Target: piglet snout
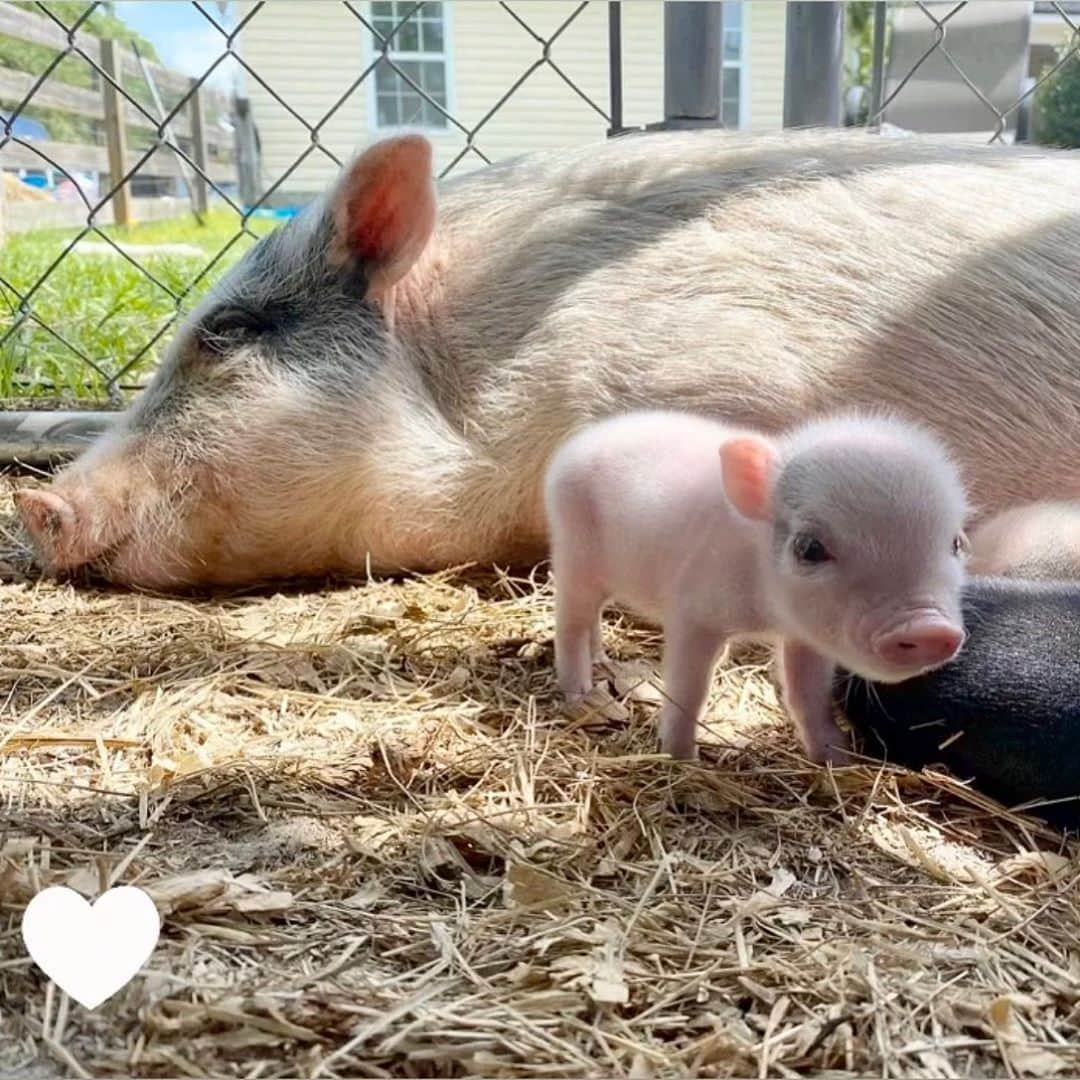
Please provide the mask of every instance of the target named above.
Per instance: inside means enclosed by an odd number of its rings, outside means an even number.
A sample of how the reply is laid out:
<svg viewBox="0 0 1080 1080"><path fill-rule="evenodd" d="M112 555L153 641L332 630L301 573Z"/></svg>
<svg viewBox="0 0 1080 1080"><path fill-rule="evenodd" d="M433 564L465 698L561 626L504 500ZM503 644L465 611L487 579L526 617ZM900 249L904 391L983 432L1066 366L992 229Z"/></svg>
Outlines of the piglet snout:
<svg viewBox="0 0 1080 1080"><path fill-rule="evenodd" d="M962 646L964 639L963 630L950 622L935 618L921 618L910 621L899 627L877 637L873 644L876 655L891 665L915 668L924 668L938 666L953 658Z"/></svg>

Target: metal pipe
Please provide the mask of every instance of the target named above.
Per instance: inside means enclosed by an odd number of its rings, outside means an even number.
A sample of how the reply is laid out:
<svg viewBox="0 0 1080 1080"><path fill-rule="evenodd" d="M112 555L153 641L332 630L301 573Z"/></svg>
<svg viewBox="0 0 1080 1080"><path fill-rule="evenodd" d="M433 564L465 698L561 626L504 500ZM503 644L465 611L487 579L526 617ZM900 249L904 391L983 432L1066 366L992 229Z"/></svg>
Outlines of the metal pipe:
<svg viewBox="0 0 1080 1080"><path fill-rule="evenodd" d="M844 3L830 0L796 0L787 5L785 82L784 95L784 127L840 126L842 114L842 66Z"/></svg>
<svg viewBox="0 0 1080 1080"><path fill-rule="evenodd" d="M234 97L233 109L234 137L240 200L246 211L258 203L262 197L258 141L249 98Z"/></svg>
<svg viewBox="0 0 1080 1080"><path fill-rule="evenodd" d="M97 437L109 428L120 413L114 412L69 411L0 411L0 466L21 465L43 467L53 462L77 456Z"/></svg>
<svg viewBox="0 0 1080 1080"><path fill-rule="evenodd" d="M874 2L874 11L871 83L868 124L879 124L882 120L881 114L884 92L885 40L886 36L887 2Z"/></svg>
<svg viewBox="0 0 1080 1080"><path fill-rule="evenodd" d="M623 131L623 117L621 27L621 0L610 0L608 7L610 111L610 125L608 129L608 137L616 136Z"/></svg>
<svg viewBox="0 0 1080 1080"><path fill-rule="evenodd" d="M149 91L161 125L160 129L168 140L168 147L174 158L181 176L187 188L193 215L200 226L204 225L205 221L196 204L196 177L184 157L177 149L179 144L174 132L171 122L165 122L167 112L161 98L153 75L136 43L132 41L132 47Z"/></svg>
<svg viewBox="0 0 1080 1080"><path fill-rule="evenodd" d="M721 125L722 2L715 0L668 0L664 4L664 122L658 127L669 128L715 127Z"/></svg>

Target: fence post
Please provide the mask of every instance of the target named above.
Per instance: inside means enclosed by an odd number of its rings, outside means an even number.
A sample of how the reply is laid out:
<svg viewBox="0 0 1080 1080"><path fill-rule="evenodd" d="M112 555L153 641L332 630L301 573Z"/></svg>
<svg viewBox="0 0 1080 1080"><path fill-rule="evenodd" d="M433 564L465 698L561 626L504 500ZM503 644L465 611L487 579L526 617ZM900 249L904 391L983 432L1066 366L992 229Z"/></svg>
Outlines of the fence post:
<svg viewBox="0 0 1080 1080"><path fill-rule="evenodd" d="M205 177L207 166L207 150L204 117L204 104L199 79L191 78L189 84L192 88L188 106L191 131L191 157L196 167L191 181L193 186L192 197L196 215L204 215L208 208L208 186Z"/></svg>
<svg viewBox="0 0 1080 1080"><path fill-rule="evenodd" d="M609 51L610 125L607 132L609 137L620 134L623 129L622 72L621 4L620 0L609 0L608 9Z"/></svg>
<svg viewBox="0 0 1080 1080"><path fill-rule="evenodd" d="M868 123L873 124L880 123L882 119L880 115L884 98L885 55L885 41L887 25L887 4L881 0L874 3L871 86Z"/></svg>
<svg viewBox="0 0 1080 1080"><path fill-rule="evenodd" d="M234 103L234 123L239 194L241 203L245 207L252 207L261 198L261 187L259 179L259 169L258 150L250 100L245 97L236 97Z"/></svg>
<svg viewBox="0 0 1080 1080"><path fill-rule="evenodd" d="M8 411L0 412L0 467L15 465L43 467L79 454L96 438L114 425L118 413L82 411Z"/></svg>
<svg viewBox="0 0 1080 1080"><path fill-rule="evenodd" d="M122 65L117 41L113 39L102 39L100 43L100 53L102 68L110 78L103 80L104 119L109 167L110 187L116 187L126 174L127 149L123 97L113 84L122 85ZM133 223L132 202L130 185L126 182L117 188L112 198L115 224L127 226Z"/></svg>
<svg viewBox="0 0 1080 1080"><path fill-rule="evenodd" d="M720 126L722 31L722 3L717 0L667 0L664 4L664 121L646 126L650 130Z"/></svg>
<svg viewBox="0 0 1080 1080"><path fill-rule="evenodd" d="M785 80L784 97L784 127L799 127L819 125L839 126L842 114L841 75L843 39L844 3L829 0L795 0L787 5Z"/></svg>

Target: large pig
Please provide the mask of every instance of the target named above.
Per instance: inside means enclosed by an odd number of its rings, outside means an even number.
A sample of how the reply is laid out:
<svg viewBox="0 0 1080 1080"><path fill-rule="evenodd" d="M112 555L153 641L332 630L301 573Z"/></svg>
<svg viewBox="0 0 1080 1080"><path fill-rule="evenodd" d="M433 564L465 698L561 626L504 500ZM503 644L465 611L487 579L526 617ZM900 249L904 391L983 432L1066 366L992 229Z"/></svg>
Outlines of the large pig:
<svg viewBox="0 0 1080 1080"><path fill-rule="evenodd" d="M969 572L980 575L996 575L1033 580L1057 580L1080 579L1080 502L1057 502L1049 501L1012 507L985 520L970 536Z"/></svg>
<svg viewBox="0 0 1080 1080"><path fill-rule="evenodd" d="M774 440L687 413L644 411L617 416L587 427L555 453L544 483L556 586L556 665L560 687L572 700L588 693L600 638L599 618L606 601L620 601L663 624L665 701L660 720L661 745L675 757L691 757L716 658L727 641L736 636L777 638L785 703L811 761L845 761L846 741L832 718L831 688L836 660L869 678L895 683L952 659L963 641L959 610L963 572L960 535L967 509L962 481L937 440L913 425L883 416L845 415L814 420Z"/></svg>
<svg viewBox="0 0 1080 1080"><path fill-rule="evenodd" d="M257 245L184 323L150 386L115 428L46 490L20 496L21 514L46 563L57 570L86 565L116 581L163 588L363 568L430 568L468 561L532 560L547 548L539 478L555 446L585 422L633 407L692 408L771 432L832 406L890 403L925 421L951 442L978 506L989 512L1026 500L1080 497L1080 308L1080 164L1070 153L951 145L937 140L888 140L864 133L812 132L758 139L720 132L645 134L509 162L444 185L436 211L429 145L416 136L378 143L351 164L324 200Z"/></svg>

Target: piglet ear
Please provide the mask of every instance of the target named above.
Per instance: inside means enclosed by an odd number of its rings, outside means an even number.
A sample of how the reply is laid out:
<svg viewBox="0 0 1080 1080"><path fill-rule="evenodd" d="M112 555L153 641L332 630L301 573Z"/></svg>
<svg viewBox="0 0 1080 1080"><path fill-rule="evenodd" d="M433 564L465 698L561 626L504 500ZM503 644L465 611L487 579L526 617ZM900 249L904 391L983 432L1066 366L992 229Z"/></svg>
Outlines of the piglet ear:
<svg viewBox="0 0 1080 1080"><path fill-rule="evenodd" d="M435 191L432 176L432 151L430 143L421 136L409 135L384 140L371 147L348 166L333 197L334 236L331 251L331 259L339 264L354 260L364 269L370 290L377 298L406 274L423 251L434 229L436 214Z"/></svg>
<svg viewBox="0 0 1080 1080"><path fill-rule="evenodd" d="M776 452L772 445L764 439L748 436L734 438L723 444L720 449L724 489L730 501L740 514L754 520L769 520L772 516L772 497L776 466Z"/></svg>

